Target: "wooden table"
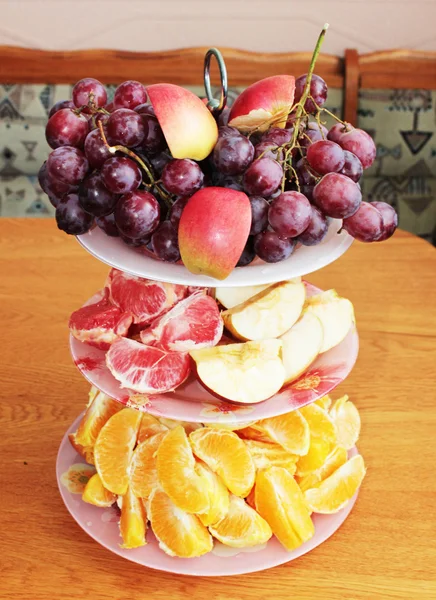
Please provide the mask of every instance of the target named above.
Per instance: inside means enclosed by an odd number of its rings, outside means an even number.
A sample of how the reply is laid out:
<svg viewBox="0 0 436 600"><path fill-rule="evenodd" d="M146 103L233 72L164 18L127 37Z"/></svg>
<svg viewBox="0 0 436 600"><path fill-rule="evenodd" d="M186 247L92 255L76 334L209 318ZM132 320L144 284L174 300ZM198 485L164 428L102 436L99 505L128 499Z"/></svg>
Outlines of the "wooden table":
<svg viewBox="0 0 436 600"><path fill-rule="evenodd" d="M155 599L160 600L282 600L436 599L436 390L436 250L418 238L399 232L387 243L366 245L356 242L342 259L308 278L323 289L333 287L354 302L361 344L358 362L348 380L337 391L349 393L361 411L363 426L359 446L369 470L353 512L338 532L323 545L294 562L264 572L232 578L197 578L171 575L142 568L106 551L79 529L66 510L59 495L55 477L55 458L62 435L84 406L89 386L78 373L69 355L67 321L70 313L103 284L108 268L87 254L74 239L58 232L52 220L0 220L1 378L3 392L0 408L1 436L1 501L0 598L19 600L103 600Z"/></svg>

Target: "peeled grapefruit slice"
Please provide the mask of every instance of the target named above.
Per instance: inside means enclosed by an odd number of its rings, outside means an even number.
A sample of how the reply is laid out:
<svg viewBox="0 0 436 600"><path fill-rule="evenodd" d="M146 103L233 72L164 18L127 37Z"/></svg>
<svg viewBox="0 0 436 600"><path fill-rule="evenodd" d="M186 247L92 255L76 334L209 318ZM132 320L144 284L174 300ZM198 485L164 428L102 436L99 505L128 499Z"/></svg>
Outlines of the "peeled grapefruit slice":
<svg viewBox="0 0 436 600"><path fill-rule="evenodd" d="M147 346L133 340L122 338L113 344L106 355L106 365L122 388L127 388L142 394L153 393L161 393L173 390L177 387L188 377L190 370L190 359L188 354L180 353L170 353L155 347Z"/></svg>
<svg viewBox="0 0 436 600"><path fill-rule="evenodd" d="M112 305L107 298L106 297L94 304L84 306L71 314L69 322L69 328L72 335L78 340L103 350L108 350L112 344L121 337L126 336L133 319L130 313Z"/></svg>
<svg viewBox="0 0 436 600"><path fill-rule="evenodd" d="M133 322L144 326L148 324L154 319L166 312L173 306L187 295L187 288L185 286L162 282L158 282L137 277L112 268L106 282L106 287L109 291L109 298L112 303L123 311L133 314Z"/></svg>
<svg viewBox="0 0 436 600"><path fill-rule="evenodd" d="M144 330L144 337L140 339L146 344L150 338L150 334L159 341L159 347L169 351L186 352L191 350L215 346L220 341L223 331L223 322L216 301L202 291L198 291L180 302L169 311L152 323L150 329Z"/></svg>

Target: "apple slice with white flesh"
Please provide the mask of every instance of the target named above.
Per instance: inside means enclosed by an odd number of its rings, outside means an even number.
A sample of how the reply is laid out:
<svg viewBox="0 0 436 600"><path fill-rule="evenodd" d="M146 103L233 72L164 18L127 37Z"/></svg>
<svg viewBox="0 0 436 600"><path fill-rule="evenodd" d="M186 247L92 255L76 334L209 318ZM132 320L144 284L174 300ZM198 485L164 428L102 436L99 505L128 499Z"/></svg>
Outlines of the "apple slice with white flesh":
<svg viewBox="0 0 436 600"><path fill-rule="evenodd" d="M315 315L321 322L323 329L323 341L319 352L323 353L327 351L341 343L348 333L350 329L355 322L354 310L351 301L345 298L340 297L335 290L330 290L310 297L306 301L304 312Z"/></svg>
<svg viewBox="0 0 436 600"><path fill-rule="evenodd" d="M300 282L285 281L270 286L246 301L221 313L225 326L238 340L258 340L276 338L290 329L298 319L302 311L306 296L306 289L304 283Z"/></svg>
<svg viewBox="0 0 436 600"><path fill-rule="evenodd" d="M237 287L217 287L215 291L215 299L221 303L225 308L230 309L246 301L273 284L262 284L264 285ZM301 282L301 277L298 277L291 280L293 282Z"/></svg>
<svg viewBox="0 0 436 600"><path fill-rule="evenodd" d="M323 327L319 318L310 312L305 312L291 329L286 332L280 338L283 344L283 361L285 369L285 383L290 383L296 379L309 367L319 354L323 341Z"/></svg>
<svg viewBox="0 0 436 600"><path fill-rule="evenodd" d="M282 341L274 339L213 347L191 351L190 354L196 364L198 379L214 394L225 399L241 403L257 403L267 399L279 391L284 382L285 372L282 360Z"/></svg>

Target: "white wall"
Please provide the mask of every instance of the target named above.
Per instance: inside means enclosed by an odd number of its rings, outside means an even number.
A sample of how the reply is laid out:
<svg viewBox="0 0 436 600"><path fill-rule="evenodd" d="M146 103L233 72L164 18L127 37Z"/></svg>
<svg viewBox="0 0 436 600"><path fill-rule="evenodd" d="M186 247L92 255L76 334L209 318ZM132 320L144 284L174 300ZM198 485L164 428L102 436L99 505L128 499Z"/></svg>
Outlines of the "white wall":
<svg viewBox="0 0 436 600"><path fill-rule="evenodd" d="M323 51L340 55L346 47L354 47L363 52L399 47L423 50L436 50L436 0L0 0L0 44L6 44L48 49L112 48L145 51L191 46L227 46L262 51L300 51L312 49L320 28L326 20L331 26Z"/></svg>

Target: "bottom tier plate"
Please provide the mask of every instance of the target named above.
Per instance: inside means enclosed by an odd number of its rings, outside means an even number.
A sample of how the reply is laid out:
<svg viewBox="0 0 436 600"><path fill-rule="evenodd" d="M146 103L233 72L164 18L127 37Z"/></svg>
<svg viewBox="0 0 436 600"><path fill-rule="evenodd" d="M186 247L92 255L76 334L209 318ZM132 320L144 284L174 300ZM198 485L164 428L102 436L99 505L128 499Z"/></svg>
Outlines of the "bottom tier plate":
<svg viewBox="0 0 436 600"><path fill-rule="evenodd" d="M289 552L284 549L275 537L263 545L242 550L230 548L216 542L213 551L201 558L184 559L167 556L159 547L158 543L150 529L147 534L148 544L142 548L127 550L120 547L122 542L118 529L119 512L115 507L99 508L83 502L80 495L83 487L83 474L87 478L95 471L94 467L86 464L81 456L77 454L70 444L68 438L69 433L75 432L82 416L81 414L69 428L63 439L58 453L56 467L59 490L67 509L83 530L101 545L117 555L146 567L168 572L196 576L220 576L237 575L260 571L291 561L307 553L328 539L342 524L350 513L357 498L357 493L343 510L333 515L314 515L315 536L295 551ZM350 457L358 453L355 448L349 452Z"/></svg>

